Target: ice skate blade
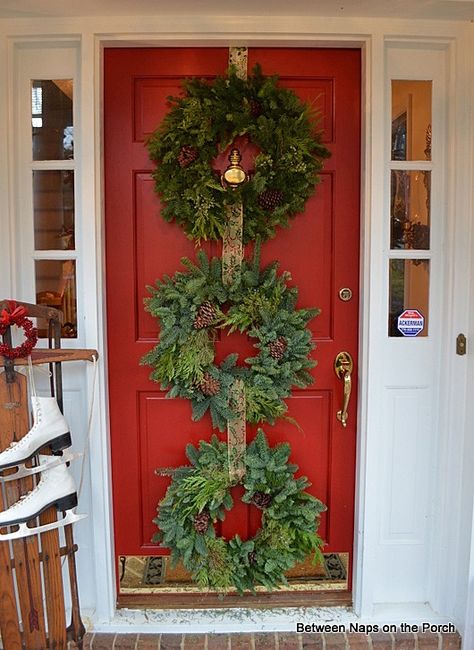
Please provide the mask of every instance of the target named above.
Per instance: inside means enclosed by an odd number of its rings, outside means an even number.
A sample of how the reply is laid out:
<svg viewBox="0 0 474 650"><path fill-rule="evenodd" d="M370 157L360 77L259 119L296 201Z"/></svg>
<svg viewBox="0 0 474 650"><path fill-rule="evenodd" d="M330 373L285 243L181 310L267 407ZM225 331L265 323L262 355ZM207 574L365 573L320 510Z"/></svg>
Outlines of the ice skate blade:
<svg viewBox="0 0 474 650"><path fill-rule="evenodd" d="M83 456L83 453L77 452L78 453L64 452L62 456L51 456L51 461L46 464L33 467L27 467L23 464L17 465L18 471L4 476L0 475L0 484L8 482L8 481L22 479L55 467L62 463L68 463ZM13 469L12 467L7 469Z"/></svg>
<svg viewBox="0 0 474 650"><path fill-rule="evenodd" d="M88 516L85 514L77 514L72 511L74 510L68 510L63 518L60 520L34 527L28 527L26 523L16 524L11 526L18 526L18 530L13 532L5 533L0 532L0 542L8 541L22 538L45 533L69 525L73 524Z"/></svg>

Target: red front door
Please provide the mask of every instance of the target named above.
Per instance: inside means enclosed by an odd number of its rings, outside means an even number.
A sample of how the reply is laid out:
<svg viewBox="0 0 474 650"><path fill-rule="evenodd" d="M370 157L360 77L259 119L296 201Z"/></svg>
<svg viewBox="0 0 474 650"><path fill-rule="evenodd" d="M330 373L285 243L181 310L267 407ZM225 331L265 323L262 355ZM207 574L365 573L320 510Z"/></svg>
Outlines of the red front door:
<svg viewBox="0 0 474 650"><path fill-rule="evenodd" d="M116 555L156 555L167 551L151 543L157 505L170 480L154 475L155 468L185 464L185 445L212 436L210 418L192 423L190 403L176 399L165 399L165 393L149 379L149 368L138 365L142 356L156 343L157 323L142 309L147 285L181 268L180 257L195 255L194 245L177 225L166 223L159 214L145 142L168 110L166 96L179 94L181 78L195 76L210 78L227 70L228 48L170 48L162 49L110 49L105 51L105 126L107 331ZM282 270L291 271L292 281L299 289L299 306L317 306L323 311L311 324L317 346L312 356L319 362L314 371L314 385L305 390L297 389L288 401L289 415L297 420L301 430L284 420L263 427L271 444L287 440L292 446L292 459L312 483L311 492L329 506L321 521L320 535L327 541L326 552L352 552L353 538L357 387L354 382L357 375L359 246L360 51L347 49L301 49L249 48L249 69L259 62L265 74L279 74L282 83L321 109L325 143L331 152L315 196L308 202L305 213L294 218L289 229L280 230L275 238L263 245L262 264L278 259ZM353 386L346 429L335 416L342 405L342 383L334 373L334 359L339 352L348 351L354 359ZM237 531L244 537L255 532L255 512L242 505L227 515L225 536ZM219 342L228 352L246 349L249 343L234 335ZM350 288L353 297L347 301L340 299L339 291ZM207 253L220 254L217 245L206 244ZM254 436L254 429L248 428L248 440Z"/></svg>

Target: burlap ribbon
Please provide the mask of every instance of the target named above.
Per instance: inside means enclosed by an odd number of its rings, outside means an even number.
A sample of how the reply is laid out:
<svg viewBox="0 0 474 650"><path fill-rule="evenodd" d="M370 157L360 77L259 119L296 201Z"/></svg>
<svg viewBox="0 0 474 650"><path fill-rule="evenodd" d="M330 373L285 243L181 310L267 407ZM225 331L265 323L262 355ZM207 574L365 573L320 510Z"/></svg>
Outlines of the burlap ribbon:
<svg viewBox="0 0 474 650"><path fill-rule="evenodd" d="M246 446L246 408L244 384L242 380L236 379L233 384L230 391L230 405L237 417L228 420L227 428L229 463L229 472L231 481L239 481L245 473L244 458ZM243 253L243 206L241 202L227 207L227 226L223 237L222 268L223 283L230 286L240 275ZM248 50L244 47L230 47L229 52L229 65L233 65L239 77L243 79L247 79Z"/></svg>

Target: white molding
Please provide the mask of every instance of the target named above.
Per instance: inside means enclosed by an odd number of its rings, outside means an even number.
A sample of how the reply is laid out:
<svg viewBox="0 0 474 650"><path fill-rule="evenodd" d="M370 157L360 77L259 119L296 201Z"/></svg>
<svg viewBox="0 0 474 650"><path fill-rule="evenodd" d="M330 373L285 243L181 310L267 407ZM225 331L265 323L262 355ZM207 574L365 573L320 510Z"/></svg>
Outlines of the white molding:
<svg viewBox="0 0 474 650"><path fill-rule="evenodd" d="M455 548L456 581L449 593L443 591L442 576L438 588L440 607L450 604L456 619L470 626L470 635L474 633L472 626L474 613L474 538L471 529L474 488L474 437L471 432L474 415L474 403L469 390L474 384L474 249L473 194L463 192L463 187L473 187L474 167L473 139L474 135L473 110L474 88L471 80L474 76L474 62L472 56L472 49L474 26L470 29L456 54L456 64L458 69L456 95L460 99L455 106L453 139L451 155L458 165L452 202L456 221L453 227L451 247L457 253L449 289L455 317L452 321L450 334L453 338L460 332L464 332L468 339L467 355L461 357L453 355L450 371L450 375L446 376L446 385L449 389L449 410L445 416L452 438L448 439L450 471L455 479L445 494L444 510L452 522L452 529L443 530L444 535L439 541L439 557L446 553L446 549ZM470 643L466 641L465 647L470 648L474 642L471 637ZM459 86L464 89L459 96ZM471 52L469 56L463 55L467 51ZM456 390L462 384L462 390Z"/></svg>
<svg viewBox="0 0 474 650"><path fill-rule="evenodd" d="M375 522L373 505L368 499L371 489L369 472L374 460L371 451L371 435L378 425L373 420L373 405L378 403L379 382L371 382L369 391L369 377L373 375L373 365L377 355L373 349L371 334L377 326L377 318L371 307L371 295L380 291L380 272L374 272L377 266L378 242L381 236L382 220L373 219L373 215L378 214L383 197L383 151L378 150L372 145L383 140L384 127L383 94L378 91L384 79L384 46L382 34L377 34L370 39L370 47L366 47L366 56L364 68L363 95L365 102L363 114L365 123L364 136L362 140L361 190L361 257L360 290L360 349L358 423L358 443L356 477L356 504L353 599L355 612L360 616L371 616L373 607L374 556L369 550L375 539ZM372 427L368 419L372 417Z"/></svg>
<svg viewBox="0 0 474 650"><path fill-rule="evenodd" d="M59 165L53 161L38 162L32 160L32 146L30 80L45 78L72 78L75 87L77 82L76 68L79 57L79 52L77 39L54 44L45 48L38 48L36 44L31 44L27 47L22 43L11 41L11 51L15 76L13 85L14 131L17 135L14 139L13 151L14 161L14 191L12 195L13 216L21 231L21 238L16 227L17 242L14 249L19 257L23 256L17 265L17 280L15 288L15 295L28 302L35 302L34 259L45 259L45 251L35 251L34 243L32 170L41 169L77 169L78 152L76 146L75 159L65 164L61 160ZM80 246L76 243L76 250L71 252L52 252L48 259L80 258ZM81 301L82 291L80 274L76 272L78 314L83 312ZM74 122L76 130L80 132L80 112L74 101ZM80 214L80 190L76 181L76 214ZM78 327L79 342L82 334L81 328Z"/></svg>
<svg viewBox="0 0 474 650"><path fill-rule="evenodd" d="M32 170L75 170L76 164L76 160L49 160L39 161L35 160L30 163Z"/></svg>
<svg viewBox="0 0 474 650"><path fill-rule="evenodd" d="M2 234L0 241L0 299L13 296L12 281L12 271L13 261L11 253L12 247L12 227L10 201L12 194L10 190L11 179L9 162L11 159L9 146L11 140L9 136L10 132L9 126L10 122L9 105L8 99L10 95L10 61L8 55L8 40L4 37L0 37L0 88L4 88L3 101L0 101L0 132L5 136L0 138L0 226Z"/></svg>
<svg viewBox="0 0 474 650"><path fill-rule="evenodd" d="M435 488L433 493L434 515L438 525L432 532L432 604L439 611L445 612L456 621L462 621L464 616L469 556L465 519L470 522L472 493L472 467L463 467L466 450L465 446L472 438L472 431L466 416L466 407L470 407L467 377L469 355L459 357L455 353L455 339L458 333L468 331L468 303L466 299L472 279L469 275L471 252L470 244L472 231L472 143L472 82L466 83L467 78L472 79L473 71L471 57L466 55L473 41L467 36L450 47L449 95L452 99L448 107L448 146L446 152L448 180L447 213L449 217L445 244L446 258L443 312L451 317L444 319L441 335L444 343L440 369L439 412L440 441ZM446 561L448 553L455 570L451 570Z"/></svg>
<svg viewBox="0 0 474 650"><path fill-rule="evenodd" d="M386 168L384 211L385 230L382 246L385 259L418 257L430 259L430 296L429 337L408 341L381 336L382 363L379 367L379 374L384 387L385 429L390 429L394 413L390 409L403 402L411 420L404 415L397 425L393 424L393 443L385 431L385 442L381 437L379 445L384 457L380 459L384 476L379 476L380 491L390 480L397 495L399 516L405 511L404 522L410 532L407 539L412 539L411 547L401 542L396 544L396 534L391 541L379 530L378 559L380 566L387 567L384 587L379 583L377 599L385 599L390 592L398 601L403 593L416 593L417 598L431 603L430 578L435 568L429 565L431 541L436 522L432 508L432 495L437 489L438 477L435 471L439 441L444 435L437 416L442 350L442 334L444 282L443 269L453 263L448 256L442 253L441 244L445 230L450 228L444 207L447 163L445 151L448 93L448 61L452 39L441 39L439 43L431 40L415 43L409 39L396 40L392 37L386 39L387 77L385 81L386 103L386 123L385 132ZM431 250L425 254L402 254L389 250L390 169L400 166L390 161L391 120L390 79L433 79L433 115L434 159L428 166L432 168L431 217ZM399 441L395 449L400 450L403 443L411 451L408 481L412 481L411 490L403 479L403 463L393 464L395 435ZM381 525L385 520L385 514L393 502L388 489L379 496L379 516ZM383 303L388 306L388 267L383 268L384 281ZM398 572L402 584L396 590L386 586ZM409 513L416 518L416 533L412 530ZM394 565L399 568L394 571L387 568ZM418 502L416 510L413 501L417 497Z"/></svg>
<svg viewBox="0 0 474 650"><path fill-rule="evenodd" d="M0 19L0 29L9 34L16 34L23 38L32 36L38 41L68 38L72 35L94 34L103 40L110 36L111 41L136 39L143 45L156 44L158 38L162 41L182 39L191 45L200 42L236 38L242 46L250 42L255 45L270 39L299 42L312 39L316 44L321 36L332 38L335 45L345 38L364 39L371 35L382 34L415 41L448 38L462 34L468 26L467 21L444 21L362 17L288 16L264 15L258 16L200 15L175 16L158 14L153 15L133 16L106 16L59 18L32 18Z"/></svg>
<svg viewBox="0 0 474 650"><path fill-rule="evenodd" d="M100 62L102 57L103 48L111 44L110 35L105 42L102 36L95 36L96 43L96 96L101 99L97 102L101 107L102 97L102 90L101 79L102 75ZM367 50L371 53L371 49L367 47L371 39L363 39L363 43L359 42L359 46L365 54L365 64L366 76L362 83L365 84L363 91L364 97L370 97L374 94L369 87L371 83L371 79L369 74L370 64L367 59ZM358 557L354 562L355 566L359 567L359 576L360 574L360 567L367 566L363 556L364 546L361 536L356 532L356 550ZM111 599L109 599L109 605L101 607L101 612L97 614L99 620L110 620L114 613L114 607L110 608ZM354 583L354 601L361 604L355 608L357 612L362 612L363 608L362 604L363 600L362 591L358 583ZM103 195L101 190L103 179L103 168L97 170L96 179L96 189L98 197ZM361 217L361 224L362 232L366 230L370 230L370 213L365 210ZM102 521L93 523L95 528L101 527L106 538L111 532L111 525L107 522ZM369 251L362 249L361 269L367 270L369 267L366 256ZM371 109L369 103L366 103L364 111L364 122L367 123L370 118ZM110 579L115 576L115 567L112 567L112 573L108 573L109 585L109 590L115 593L115 582L110 586ZM361 330L363 333L366 329L365 318L369 317L368 310L363 318L361 310ZM365 426L364 415L359 416L359 431L365 431ZM359 37L352 35L347 35L348 40L352 46L355 46ZM365 499L356 494L358 508L363 508ZM104 326L102 332L104 339L104 345L102 349L106 349L106 340L105 313L104 316ZM98 295L105 295L105 277L101 282L101 288ZM99 255L98 259L103 260L103 240L102 245L98 247ZM101 146L99 159L103 162L103 151L102 142L100 141ZM155 46L166 45L159 38L154 44ZM368 156L371 148L366 142L364 149ZM363 529L364 525L356 523L355 531ZM366 385L368 374L362 377L362 385ZM246 38L245 43L253 44L252 39ZM365 197L366 186L362 187L362 196ZM359 440L359 447L364 447L364 440ZM207 41L199 41L199 45L208 45ZM100 471L105 472L108 470L103 464ZM107 505L111 512L112 506L110 499ZM102 565L99 569L101 574L104 574L104 568ZM108 403L107 395L104 393L103 400ZM103 381L104 386L106 383L106 376L104 372ZM312 42L311 46L317 46L321 44ZM361 236L361 242L366 241L365 236ZM380 39L381 46L383 52L383 39ZM368 356L368 346L367 348L364 355ZM299 45L303 47L305 44L299 41ZM103 214L103 207L101 203L101 214ZM274 39L273 44L280 42ZM359 403L359 413L362 411ZM338 44L331 42L331 46ZM370 577L366 571L366 578ZM365 342L368 345L368 337ZM101 114L101 124L102 122L102 112ZM365 304L368 306L368 300ZM361 355L364 354L361 349ZM361 466L359 461L358 466Z"/></svg>
<svg viewBox="0 0 474 650"><path fill-rule="evenodd" d="M90 245L90 265L92 269L87 282L88 308L92 315L87 333L91 345L101 351L102 361L99 367L98 400L101 407L97 416L97 427L98 435L91 446L91 475L101 478L92 516L93 520L96 552L95 561L95 578L96 606L95 621L109 621L114 616L116 599L116 575L113 526L111 463L107 366L105 261L105 246L103 160L103 88L102 53L99 42L92 34L83 37L81 85L83 95L84 131L91 134L84 147L84 189L89 190L84 214L96 215L95 219L88 219L87 234ZM87 83L94 78L93 93Z"/></svg>
<svg viewBox="0 0 474 650"><path fill-rule="evenodd" d="M469 569L467 573L467 596L465 618L465 626L462 635L465 649L474 647L474 500L473 498L472 507L472 521L470 539L470 556Z"/></svg>
<svg viewBox="0 0 474 650"><path fill-rule="evenodd" d="M341 624L348 628L350 623L388 625L395 625L399 627L401 623L419 624L428 621L434 624L445 624L450 621L445 617L438 615L426 604L414 603L407 603L403 605L378 605L371 616L359 617L347 607L314 607L292 608L254 609L247 608L196 610L189 609L163 610L145 609L141 610L127 609L118 610L112 620L106 624L94 623L93 632L139 633L145 631L151 633L232 633L290 631L295 632L297 622L307 624Z"/></svg>
<svg viewBox="0 0 474 650"><path fill-rule="evenodd" d="M115 609L115 567L108 556L107 562L97 563L96 567L98 582L101 586L107 583L107 597L104 602L98 600L97 620L105 622L113 620ZM97 268L102 270L102 276L98 278L98 295L104 297L102 325L100 329L100 337L103 342L101 349L106 351L105 279L103 226L97 238ZM96 76L95 92L98 114L98 124L102 125L102 58L103 48L110 45L110 35L105 42L102 36L95 35ZM103 156L102 127L96 130L96 141L100 155L95 158L100 161L100 168L96 169L95 187L97 199L96 206L98 210L97 214L103 214L102 192L103 182ZM103 538L112 539L113 526L110 517L112 511L111 492L110 487L109 496L103 510L106 519L94 520L94 529L100 531ZM93 471L94 476L99 473L104 476L108 474L110 465L104 463L104 459L108 464L110 451L101 450L102 465L95 456L92 461L97 468L97 472ZM359 567L365 564L362 554L363 546L360 536L356 534L359 550L361 557L354 563ZM365 212L361 217L362 227L370 229L370 218L369 213ZM366 87L362 90L365 97L372 96L373 92L369 91L370 77L367 73L365 80ZM101 373L101 388L107 386L106 366L102 364ZM368 122L370 118L370 104L366 103L364 113L364 121ZM101 389L100 394L101 403L108 404L108 395L106 391ZM357 41L355 36L349 34L348 39L353 47ZM364 421L359 417L359 431L365 431ZM361 600L358 595L359 588L355 583L354 588L354 598ZM107 421L103 430L107 432L106 438L109 439L110 434ZM159 38L154 44L155 46L166 45ZM371 39L364 39L364 53ZM361 264L361 269L368 269L368 264ZM370 152L370 147L365 145L364 152ZM370 66L365 55L365 62L366 69ZM199 45L207 45L207 41L199 41ZM358 496L357 501L359 505L364 503ZM103 599L103 592L101 588L99 594ZM365 186L362 190L362 195L365 196ZM365 260L367 251L362 251ZM103 225L103 216L100 221ZM274 43L280 42L275 39ZM363 325L362 331L366 330ZM300 40L299 45L303 46Z"/></svg>

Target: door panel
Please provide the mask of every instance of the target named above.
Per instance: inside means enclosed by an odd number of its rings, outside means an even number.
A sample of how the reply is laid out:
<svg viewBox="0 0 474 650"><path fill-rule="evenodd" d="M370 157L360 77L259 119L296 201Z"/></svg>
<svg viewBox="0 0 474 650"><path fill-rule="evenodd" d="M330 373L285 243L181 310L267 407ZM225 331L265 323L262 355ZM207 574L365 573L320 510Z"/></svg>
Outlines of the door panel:
<svg viewBox="0 0 474 650"><path fill-rule="evenodd" d="M149 368L140 366L140 359L156 342L157 324L143 309L146 285L179 269L181 256L195 256L195 246L177 225L164 222L159 216L159 201L153 191L152 170L144 142L169 109L165 97L180 93L180 80L185 76L213 77L226 72L228 55L227 48L167 48L163 49L113 49L105 51L105 139L108 350L116 555L136 555L168 553L150 542L156 527L152 522L159 499L163 496L170 479L154 475L155 468L184 464L186 443L209 439L212 432L209 417L193 424L190 404L180 399L167 400L158 385L149 381ZM281 269L291 271L292 283L299 288L299 307L319 306L323 313L309 324L317 346L313 354L319 365L313 370L315 384L306 390L297 389L288 401L289 415L297 420L300 429L285 420L263 427L271 443L290 441L293 461L312 482L311 492L329 506L319 528L330 552L352 552L353 536L356 415L357 389L353 388L348 426L345 430L335 416L342 404L342 384L332 369L337 352L348 350L357 364L359 248L360 54L358 50L249 48L249 70L259 61L265 74L279 74L282 83L321 111L324 140L333 155L325 164L317 192L307 203L306 211L262 247L262 264L279 259ZM257 509L239 503L223 524L222 534L249 536L256 532L261 517ZM217 359L237 350L241 359L256 352L247 336L221 333L216 345ZM351 302L342 302L337 294L342 287L349 287L353 293ZM205 244L208 254L221 255L220 243ZM251 165L252 147L244 155L245 164ZM255 436L256 427L248 427L248 442Z"/></svg>
<svg viewBox="0 0 474 650"><path fill-rule="evenodd" d="M180 266L181 257L194 255L195 247L174 224L169 224L159 217L159 201L153 191L152 166L144 142L168 110L166 96L181 93L181 79L187 76L213 76L226 72L228 49L126 49L105 50L105 100L104 107L107 315L110 416L114 501L114 520L117 555L156 553L156 546L151 545L157 501L164 492L167 481L154 475L155 467L185 463L184 447L190 441L197 441L211 429L209 419L196 424L191 422L189 404L180 400L164 400L165 393L149 380L150 369L140 365L140 359L156 340L157 332L156 322L143 308L143 300L147 295L146 286L165 274L173 274Z"/></svg>

